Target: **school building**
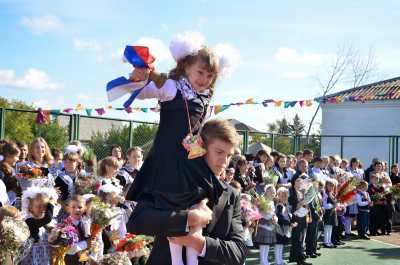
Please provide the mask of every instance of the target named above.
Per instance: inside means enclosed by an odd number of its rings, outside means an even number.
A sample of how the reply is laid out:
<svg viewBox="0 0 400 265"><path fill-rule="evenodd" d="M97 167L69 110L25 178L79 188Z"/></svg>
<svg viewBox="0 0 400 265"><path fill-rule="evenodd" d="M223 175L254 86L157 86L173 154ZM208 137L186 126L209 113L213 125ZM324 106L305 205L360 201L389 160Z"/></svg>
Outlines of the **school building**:
<svg viewBox="0 0 400 265"><path fill-rule="evenodd" d="M376 157L387 161L391 164L399 162L400 115L400 77L394 78L354 88L328 95L321 100L322 118L321 133L323 136L321 140L321 155L327 155L338 154L349 159L354 156L359 158L365 167L369 166L372 158Z"/></svg>

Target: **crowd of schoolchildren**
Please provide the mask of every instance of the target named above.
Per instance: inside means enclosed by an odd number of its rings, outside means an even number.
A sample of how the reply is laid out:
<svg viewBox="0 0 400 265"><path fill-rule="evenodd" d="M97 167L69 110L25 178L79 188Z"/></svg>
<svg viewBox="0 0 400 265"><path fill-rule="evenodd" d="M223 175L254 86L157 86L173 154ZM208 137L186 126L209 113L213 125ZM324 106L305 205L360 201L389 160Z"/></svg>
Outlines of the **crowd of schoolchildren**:
<svg viewBox="0 0 400 265"><path fill-rule="evenodd" d="M110 154L98 163L98 169L96 173L96 162L92 160L83 161L83 154L85 149L79 141L73 141L63 150L51 150L43 138L37 138L30 144L12 142L3 140L0 146L0 222L7 216L24 219L29 229L32 245L19 264L59 264L52 261L52 247L49 242L52 232L67 220L77 229L79 238L73 245L69 247L64 259L65 264L96 264L105 254L115 252L115 246L116 239L123 240L126 235L126 223L135 203L125 201L124 196L141 166L143 155L140 147L135 147L128 149L124 160L121 146L115 145L111 146ZM113 219L113 224L104 228L96 238L91 237L91 205L95 195L108 207L112 208L117 217ZM6 264L13 264L12 260L2 261Z"/></svg>
<svg viewBox="0 0 400 265"><path fill-rule="evenodd" d="M396 163L388 170L386 162L374 158L370 167L364 170L359 159L353 158L349 161L336 156L315 157L312 151L307 149L302 152L287 156L277 152L268 153L264 150L260 150L255 157L238 155L233 158L222 179L242 193L242 212L247 246L260 249L260 263L264 265L269 264L268 258L270 247L274 249L274 258L277 265L288 264L283 258L283 248L290 249L289 262L300 264L312 264L305 260L311 258L316 258L322 254L318 250L321 246L327 248L335 248L345 244L344 240L355 239L370 240L369 236L391 235L392 229L392 222L395 213L399 211L399 201L395 199L390 191L392 186L400 183L399 167ZM253 214L249 218L249 205L259 209L260 217ZM357 228L357 234L352 232L352 228ZM317 243L321 240L322 244Z"/></svg>
<svg viewBox="0 0 400 265"><path fill-rule="evenodd" d="M345 244L342 240L357 238L368 240L369 236L388 235L392 232L392 220L398 204L389 191L391 186L400 183L399 165L392 165L388 173L386 162L374 159L371 166L364 171L357 157L348 161L337 156L323 157L315 157L312 151L308 150L287 156L280 153L260 150L255 157L237 154L232 159L230 165L220 178L241 193L243 220L246 242L248 247L260 247L260 264L269 264L269 250L273 247L275 264L279 265L286 264L283 253L290 247L289 262L300 264L310 264L306 259L320 257L318 241L323 238L323 247L332 248ZM51 150L43 138L37 138L30 144L2 141L0 147L0 222L6 215L21 216L29 227L33 245L20 264L51 264L51 248L48 238L53 228L67 218L71 219L73 225L79 230L79 239L68 251L65 256L66 264L86 264L80 257L90 248L98 251L90 254L90 260L93 264L104 255L115 250L114 238L122 239L126 234L126 223L135 203L123 200L141 166L144 152L137 146L128 150L124 160L121 146L113 145L110 149L110 156L103 159L96 165L95 161L83 161L84 148L79 141L73 141L63 150ZM97 194L103 202L120 212L116 225L107 227L96 240L90 237L90 211L93 194ZM356 191L351 199L345 202L341 201L337 195L339 187L350 180L356 179ZM28 180L22 177L27 168L39 168L43 178ZM258 209L251 219L245 212L250 209ZM353 227L357 227L357 235L352 233ZM43 181L34 185L34 181Z"/></svg>

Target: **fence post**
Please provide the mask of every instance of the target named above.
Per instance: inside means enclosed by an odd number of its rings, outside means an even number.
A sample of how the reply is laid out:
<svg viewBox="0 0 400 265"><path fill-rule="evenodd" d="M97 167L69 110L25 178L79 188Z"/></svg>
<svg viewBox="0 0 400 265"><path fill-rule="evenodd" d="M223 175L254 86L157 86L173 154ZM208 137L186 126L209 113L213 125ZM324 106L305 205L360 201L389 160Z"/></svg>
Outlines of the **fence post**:
<svg viewBox="0 0 400 265"><path fill-rule="evenodd" d="M128 143L130 149L133 145L133 123L131 120L129 123L129 128Z"/></svg>
<svg viewBox="0 0 400 265"><path fill-rule="evenodd" d="M297 136L295 134L292 139L292 154L295 154L296 150L296 146L297 138L296 140Z"/></svg>
<svg viewBox="0 0 400 265"><path fill-rule="evenodd" d="M271 138L271 147L274 152L275 149L275 135L276 134L272 133Z"/></svg>
<svg viewBox="0 0 400 265"><path fill-rule="evenodd" d="M75 124L74 119L72 115L69 115L69 141L75 140L74 139L74 132Z"/></svg>
<svg viewBox="0 0 400 265"><path fill-rule="evenodd" d="M399 138L400 137L396 136L395 147L396 152L395 153L395 158L396 156L395 161L396 165L399 161Z"/></svg>
<svg viewBox="0 0 400 265"><path fill-rule="evenodd" d="M75 120L76 118L75 125L75 139L78 140L79 140L80 124L80 114L75 114Z"/></svg>
<svg viewBox="0 0 400 265"><path fill-rule="evenodd" d="M5 115L6 109L4 108L0 108L0 139L4 139L5 137Z"/></svg>
<svg viewBox="0 0 400 265"><path fill-rule="evenodd" d="M340 136L340 157L343 158L343 151L344 137L342 136Z"/></svg>
<svg viewBox="0 0 400 265"><path fill-rule="evenodd" d="M70 141L75 140L79 140L80 121L80 115L78 114L72 114L70 117L69 135Z"/></svg>
<svg viewBox="0 0 400 265"><path fill-rule="evenodd" d="M248 149L248 136L249 132L246 130L245 132L244 130L243 145L243 153L246 154Z"/></svg>

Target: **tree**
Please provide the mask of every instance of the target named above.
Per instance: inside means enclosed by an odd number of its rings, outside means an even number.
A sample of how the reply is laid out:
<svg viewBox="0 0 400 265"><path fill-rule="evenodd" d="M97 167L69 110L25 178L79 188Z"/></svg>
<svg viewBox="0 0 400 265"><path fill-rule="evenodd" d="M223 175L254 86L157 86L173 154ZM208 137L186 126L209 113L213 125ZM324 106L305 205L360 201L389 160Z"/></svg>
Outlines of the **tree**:
<svg viewBox="0 0 400 265"><path fill-rule="evenodd" d="M288 122L286 118L282 118L281 120L276 120L275 122L268 124L268 128L270 132L280 134L289 134L290 132L289 122Z"/></svg>
<svg viewBox="0 0 400 265"><path fill-rule="evenodd" d="M374 58L371 48L369 51L368 57L365 59L359 52L351 46L345 46L345 45L339 48L332 62L328 67L326 73L326 78L322 78L321 76L317 76L317 80L320 88L320 96L323 98L336 87L339 82L345 82L350 80L351 88L354 88L363 84L369 80L372 74L376 69L376 65L374 62ZM307 130L307 139L310 134L314 121L320 109L321 105L319 103L318 106L312 117Z"/></svg>
<svg viewBox="0 0 400 265"><path fill-rule="evenodd" d="M19 111L17 110L23 110L34 111L33 106L20 101L10 101L4 98L0 97L0 107L4 108L15 109L6 111L5 120L5 138L15 141L21 141L29 144L35 137L43 137L51 148L63 148L68 141L68 133L67 129L62 127L54 120L47 124L40 125L36 123L36 113Z"/></svg>
<svg viewBox="0 0 400 265"><path fill-rule="evenodd" d="M305 127L304 123L302 121L297 113L296 113L290 125L289 123L290 134L295 135L300 135L304 133Z"/></svg>
<svg viewBox="0 0 400 265"><path fill-rule="evenodd" d="M66 145L68 143L69 139L68 129L60 126L56 120L54 120L47 124L38 124L34 123L33 126L33 135L35 135L35 137L43 137L51 148L63 149Z"/></svg>
<svg viewBox="0 0 400 265"><path fill-rule="evenodd" d="M109 131L102 133L103 132L98 132L92 136L88 146L93 149L93 150L99 160L109 155L110 155L110 151L111 145L116 144L120 145L122 148L125 154L129 147L129 127L126 126L121 128L115 127L111 128ZM133 137L132 142L133 146L141 146L145 153L149 151L158 128L158 125L141 124L134 128L132 133Z"/></svg>

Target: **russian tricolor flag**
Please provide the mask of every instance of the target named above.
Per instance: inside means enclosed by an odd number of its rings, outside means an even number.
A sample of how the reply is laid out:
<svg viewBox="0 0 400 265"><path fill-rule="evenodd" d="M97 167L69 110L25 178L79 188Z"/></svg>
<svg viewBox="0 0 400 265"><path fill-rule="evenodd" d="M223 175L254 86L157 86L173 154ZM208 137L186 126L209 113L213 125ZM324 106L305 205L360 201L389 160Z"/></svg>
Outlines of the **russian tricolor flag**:
<svg viewBox="0 0 400 265"><path fill-rule="evenodd" d="M142 88L147 84L147 81L133 82L122 76L107 83L107 92L108 100L112 101L119 98L128 93L132 93L130 97L124 104L125 108L129 107L138 94L140 93ZM150 54L148 47L140 46L126 46L124 52L124 59L131 64L136 68L141 68L148 67L155 61L155 57Z"/></svg>

